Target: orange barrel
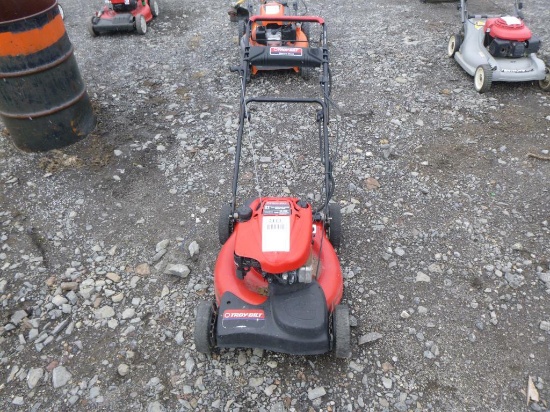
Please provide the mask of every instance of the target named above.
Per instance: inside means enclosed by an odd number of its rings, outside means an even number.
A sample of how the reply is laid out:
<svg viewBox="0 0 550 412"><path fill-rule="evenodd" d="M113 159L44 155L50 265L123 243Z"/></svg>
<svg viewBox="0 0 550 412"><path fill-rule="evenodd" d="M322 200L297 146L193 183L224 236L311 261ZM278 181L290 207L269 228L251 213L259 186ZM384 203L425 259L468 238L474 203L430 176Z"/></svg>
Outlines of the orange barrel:
<svg viewBox="0 0 550 412"><path fill-rule="evenodd" d="M0 0L0 117L9 131L15 146L24 151L44 151L69 145L83 138L94 129L96 121L84 83L80 75L74 55L74 50L66 32L57 4L57 0Z"/></svg>

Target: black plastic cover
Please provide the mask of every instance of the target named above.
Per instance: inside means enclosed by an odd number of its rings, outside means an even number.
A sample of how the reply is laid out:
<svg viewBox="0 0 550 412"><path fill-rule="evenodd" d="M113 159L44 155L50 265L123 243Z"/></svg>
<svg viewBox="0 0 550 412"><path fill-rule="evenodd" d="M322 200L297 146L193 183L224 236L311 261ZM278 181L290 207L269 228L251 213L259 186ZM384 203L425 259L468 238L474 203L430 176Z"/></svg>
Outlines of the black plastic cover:
<svg viewBox="0 0 550 412"><path fill-rule="evenodd" d="M489 45L489 52L492 56L497 57L508 57L512 46L512 42L508 40L504 40L496 38L495 37Z"/></svg>
<svg viewBox="0 0 550 412"><path fill-rule="evenodd" d="M292 67L321 67L323 60L323 53L321 48L277 47L279 46L249 46L249 63L255 66Z"/></svg>
<svg viewBox="0 0 550 412"><path fill-rule="evenodd" d="M121 13L116 16L112 19L106 19L98 18L93 25L94 30L99 33L112 32L120 31L121 32L130 32L135 30L134 19L133 15L129 13Z"/></svg>
<svg viewBox="0 0 550 412"><path fill-rule="evenodd" d="M524 42L505 40L497 38L493 39L489 45L488 49L491 55L498 58L499 57L518 58L527 54L539 52L540 44L540 39L533 37L529 40Z"/></svg>
<svg viewBox="0 0 550 412"><path fill-rule="evenodd" d="M255 37L255 41L260 44L266 45L267 44L266 37L266 27L264 26L257 26L256 29Z"/></svg>
<svg viewBox="0 0 550 412"><path fill-rule="evenodd" d="M283 42L287 41L294 42L296 41L296 28L294 24L290 24L282 27L282 40Z"/></svg>
<svg viewBox="0 0 550 412"><path fill-rule="evenodd" d="M250 305L230 292L226 292L221 298L216 328L217 346L226 347L260 348L277 352L300 355L322 354L328 352L331 348L329 330L329 318L324 293L316 281L308 284L282 285L273 283L268 286L269 298L261 305Z"/></svg>
<svg viewBox="0 0 550 412"><path fill-rule="evenodd" d="M533 53L537 53L539 51L541 44L541 39L535 36L533 36L525 43L527 44L526 51L527 54Z"/></svg>

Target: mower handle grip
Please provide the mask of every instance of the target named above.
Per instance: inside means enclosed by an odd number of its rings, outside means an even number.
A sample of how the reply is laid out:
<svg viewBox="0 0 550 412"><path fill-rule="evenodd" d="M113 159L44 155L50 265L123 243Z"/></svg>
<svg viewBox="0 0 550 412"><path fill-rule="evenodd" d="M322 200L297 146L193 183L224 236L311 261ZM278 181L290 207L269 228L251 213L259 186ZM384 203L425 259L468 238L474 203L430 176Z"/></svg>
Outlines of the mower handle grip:
<svg viewBox="0 0 550 412"><path fill-rule="evenodd" d="M274 21L297 22L312 22L321 24L325 24L325 20L321 17L315 16L280 16L275 15L269 16L254 15L248 19L253 22L260 21Z"/></svg>

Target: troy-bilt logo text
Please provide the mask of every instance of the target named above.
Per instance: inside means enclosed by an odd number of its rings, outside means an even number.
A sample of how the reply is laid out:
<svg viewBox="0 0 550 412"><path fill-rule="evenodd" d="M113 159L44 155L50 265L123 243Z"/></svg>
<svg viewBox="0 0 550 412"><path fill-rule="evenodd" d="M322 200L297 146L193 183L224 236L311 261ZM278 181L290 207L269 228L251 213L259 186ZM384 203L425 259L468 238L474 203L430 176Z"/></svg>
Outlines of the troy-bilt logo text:
<svg viewBox="0 0 550 412"><path fill-rule="evenodd" d="M223 320L232 320L230 319L239 320L265 320L265 314L263 310L249 309L229 309L224 311L223 316Z"/></svg>
<svg viewBox="0 0 550 412"><path fill-rule="evenodd" d="M302 48L282 47L270 47L270 55L277 56L277 55L282 56L302 56L303 52Z"/></svg>

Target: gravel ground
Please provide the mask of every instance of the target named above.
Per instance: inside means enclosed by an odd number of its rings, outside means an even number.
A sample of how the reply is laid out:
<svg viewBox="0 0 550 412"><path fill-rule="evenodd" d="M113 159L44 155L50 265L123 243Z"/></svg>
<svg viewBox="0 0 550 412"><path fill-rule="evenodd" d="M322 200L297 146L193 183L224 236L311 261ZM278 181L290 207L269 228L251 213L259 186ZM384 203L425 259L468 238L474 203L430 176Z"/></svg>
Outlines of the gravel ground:
<svg viewBox="0 0 550 412"><path fill-rule="evenodd" d="M260 350L217 350L210 358L195 352L193 341L194 309L200 300L213 298L212 268L218 251L217 218L221 205L229 199L240 90L238 80L227 68L238 62L237 27L228 20L226 2L161 0L161 16L151 24L146 35L89 36L86 22L101 2L64 1L65 22L100 123L92 135L68 148L40 154L22 154L12 147L6 130L0 133L0 410L11 411L174 411L178 410L269 411L548 411L550 400L550 142L550 97L533 84L495 84L487 95L474 92L472 79L446 56L447 37L459 29L459 16L453 4L421 4L418 0L351 3L322 0L309 5L309 13L324 16L328 23L334 88L331 133L335 158L336 200L343 208L344 241L339 253L345 277L345 299L353 312L352 359L288 356ZM255 107L247 134L240 198L255 193L256 179L251 153L256 152L259 184L265 194L289 193L314 199L320 188L313 110L268 105ZM289 73L269 73L252 80L248 95L317 95L317 85ZM525 16L531 28L543 41L542 57L550 58L550 28L545 0L526 1ZM512 0L472 0L471 12L512 12Z"/></svg>

